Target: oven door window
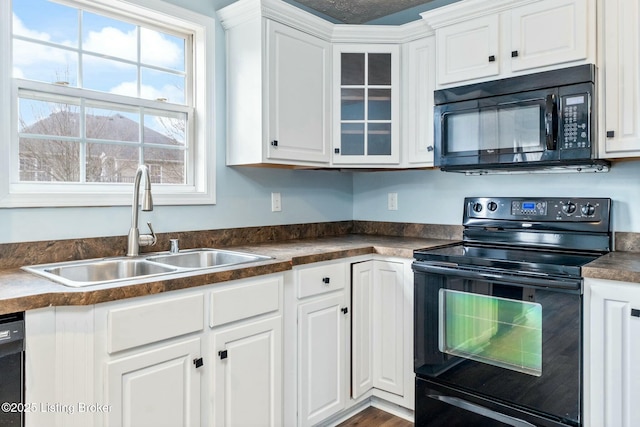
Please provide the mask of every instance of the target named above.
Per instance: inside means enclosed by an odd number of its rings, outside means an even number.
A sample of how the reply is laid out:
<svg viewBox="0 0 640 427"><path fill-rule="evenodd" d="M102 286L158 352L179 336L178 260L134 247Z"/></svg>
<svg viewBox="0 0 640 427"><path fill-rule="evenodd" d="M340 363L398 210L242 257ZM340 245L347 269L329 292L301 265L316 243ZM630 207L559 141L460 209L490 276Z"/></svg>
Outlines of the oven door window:
<svg viewBox="0 0 640 427"><path fill-rule="evenodd" d="M440 316L439 323L439 346L441 352L536 376L542 376L542 306L538 303L508 299L499 297L475 294L440 288L439 295Z"/></svg>

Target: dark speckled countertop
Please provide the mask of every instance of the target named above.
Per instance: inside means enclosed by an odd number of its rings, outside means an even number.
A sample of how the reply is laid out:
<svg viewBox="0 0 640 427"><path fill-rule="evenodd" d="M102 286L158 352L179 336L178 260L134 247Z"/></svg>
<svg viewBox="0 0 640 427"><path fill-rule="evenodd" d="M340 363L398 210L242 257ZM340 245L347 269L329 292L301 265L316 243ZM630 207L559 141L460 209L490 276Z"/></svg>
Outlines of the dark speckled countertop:
<svg viewBox="0 0 640 427"><path fill-rule="evenodd" d="M333 237L302 239L228 247L223 248L271 256L271 260L239 265L234 268L221 271L202 270L198 273L177 273L165 276L160 281L157 277L135 283L125 282L76 288L68 287L16 268L0 269L0 314L10 313L51 306L78 305L87 305L199 286L290 270L293 266L370 254L379 254L392 257L413 258L413 250L426 247L435 247L453 243L453 240L406 237L396 237L369 235L345 235Z"/></svg>
<svg viewBox="0 0 640 427"><path fill-rule="evenodd" d="M613 280L618 281L640 283L640 253L634 252L610 252L583 267L582 270L583 277Z"/></svg>

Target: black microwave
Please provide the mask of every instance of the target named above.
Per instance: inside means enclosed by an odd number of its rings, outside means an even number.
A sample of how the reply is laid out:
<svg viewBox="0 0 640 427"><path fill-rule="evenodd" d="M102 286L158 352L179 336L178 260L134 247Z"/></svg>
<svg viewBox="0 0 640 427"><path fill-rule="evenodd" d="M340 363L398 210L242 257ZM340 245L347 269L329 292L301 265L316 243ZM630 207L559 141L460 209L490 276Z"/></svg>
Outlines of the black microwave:
<svg viewBox="0 0 640 427"><path fill-rule="evenodd" d="M594 143L597 136L595 124L594 104L596 69L594 65L589 64L579 66L434 91L435 107L435 137L434 164L443 170L472 173L559 169L602 171L608 170L608 162L596 159L597 150Z"/></svg>

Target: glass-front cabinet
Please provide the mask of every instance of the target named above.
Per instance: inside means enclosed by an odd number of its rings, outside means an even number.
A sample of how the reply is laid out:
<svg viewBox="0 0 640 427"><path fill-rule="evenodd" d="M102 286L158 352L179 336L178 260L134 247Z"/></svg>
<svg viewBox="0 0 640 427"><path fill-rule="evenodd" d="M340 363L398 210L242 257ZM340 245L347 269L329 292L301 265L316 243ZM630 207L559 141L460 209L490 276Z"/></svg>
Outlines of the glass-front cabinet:
<svg viewBox="0 0 640 427"><path fill-rule="evenodd" d="M393 165L399 163L399 47L395 45L339 45L334 45L334 66L335 86L333 164L366 165Z"/></svg>

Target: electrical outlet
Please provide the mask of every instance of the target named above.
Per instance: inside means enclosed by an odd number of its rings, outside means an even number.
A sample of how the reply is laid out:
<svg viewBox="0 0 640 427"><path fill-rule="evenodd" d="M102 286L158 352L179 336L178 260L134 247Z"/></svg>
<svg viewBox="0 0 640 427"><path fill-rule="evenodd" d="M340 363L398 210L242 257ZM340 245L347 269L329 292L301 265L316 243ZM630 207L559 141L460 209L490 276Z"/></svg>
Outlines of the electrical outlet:
<svg viewBox="0 0 640 427"><path fill-rule="evenodd" d="M279 212L282 210L281 199L281 194L279 193L271 193L271 205L272 212Z"/></svg>
<svg viewBox="0 0 640 427"><path fill-rule="evenodd" d="M394 192L395 193L388 193L388 210L398 210L398 194Z"/></svg>

